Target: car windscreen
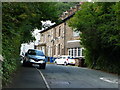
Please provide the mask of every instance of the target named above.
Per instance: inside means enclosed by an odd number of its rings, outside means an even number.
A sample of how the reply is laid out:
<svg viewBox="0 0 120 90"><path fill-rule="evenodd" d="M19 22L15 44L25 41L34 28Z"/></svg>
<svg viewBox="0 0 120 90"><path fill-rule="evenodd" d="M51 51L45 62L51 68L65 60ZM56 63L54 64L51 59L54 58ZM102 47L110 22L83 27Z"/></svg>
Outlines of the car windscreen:
<svg viewBox="0 0 120 90"><path fill-rule="evenodd" d="M29 50L28 53L30 55L36 55L36 54L35 50Z"/></svg>
<svg viewBox="0 0 120 90"><path fill-rule="evenodd" d="M36 51L36 55L41 56L45 56L43 52L41 51Z"/></svg>
<svg viewBox="0 0 120 90"><path fill-rule="evenodd" d="M41 51L33 50L29 50L28 53L30 55L34 55L41 56L45 56L43 52Z"/></svg>
<svg viewBox="0 0 120 90"><path fill-rule="evenodd" d="M72 57L68 57L68 59L74 59Z"/></svg>
<svg viewBox="0 0 120 90"><path fill-rule="evenodd" d="M66 59L66 57L61 57L64 59Z"/></svg>

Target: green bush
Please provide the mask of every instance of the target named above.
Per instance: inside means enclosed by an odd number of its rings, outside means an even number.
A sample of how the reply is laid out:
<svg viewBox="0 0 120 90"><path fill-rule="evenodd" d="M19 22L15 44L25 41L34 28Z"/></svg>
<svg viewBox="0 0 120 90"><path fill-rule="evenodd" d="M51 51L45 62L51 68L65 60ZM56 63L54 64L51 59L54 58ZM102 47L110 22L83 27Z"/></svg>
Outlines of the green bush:
<svg viewBox="0 0 120 90"><path fill-rule="evenodd" d="M96 2L94 3L86 2L81 5L81 10L78 11L69 22L69 25L74 28L77 30L75 31L80 31L81 33L80 38L82 46L85 48L85 61L89 67L104 70L110 72L116 73L120 73L120 52L120 27L119 23L120 13L120 8L119 10L120 3L116 2L99 2L101 3Z"/></svg>
<svg viewBox="0 0 120 90"><path fill-rule="evenodd" d="M56 3L49 2L38 2L40 3L32 2L33 3L29 2L3 2L2 5L2 56L4 57L4 61L2 65L3 69L3 85L7 85L8 82L10 82L11 75L16 71L20 64L18 63L20 63L18 59L19 58L20 48L22 43L26 43L31 42L36 39L32 36L32 30L33 32L35 28L41 29L42 28L42 24L41 21L43 21L50 20L54 22L55 21L58 19L56 5L55 7Z"/></svg>

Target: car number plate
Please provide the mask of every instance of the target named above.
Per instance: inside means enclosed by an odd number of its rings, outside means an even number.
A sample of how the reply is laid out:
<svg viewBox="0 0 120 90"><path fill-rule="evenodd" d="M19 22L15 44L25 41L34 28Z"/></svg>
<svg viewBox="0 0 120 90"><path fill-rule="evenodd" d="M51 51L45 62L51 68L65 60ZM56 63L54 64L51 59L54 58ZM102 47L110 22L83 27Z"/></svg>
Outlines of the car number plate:
<svg viewBox="0 0 120 90"><path fill-rule="evenodd" d="M32 64L32 66L36 66L35 67L40 65L36 64Z"/></svg>

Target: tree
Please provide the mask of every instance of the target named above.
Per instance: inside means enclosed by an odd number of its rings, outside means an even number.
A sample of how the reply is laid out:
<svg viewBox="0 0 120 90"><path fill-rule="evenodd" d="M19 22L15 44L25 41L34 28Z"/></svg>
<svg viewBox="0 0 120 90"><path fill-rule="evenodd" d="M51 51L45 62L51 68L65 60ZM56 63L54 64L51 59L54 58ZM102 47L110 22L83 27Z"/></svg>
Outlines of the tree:
<svg viewBox="0 0 120 90"><path fill-rule="evenodd" d="M78 2L58 2L60 3L56 3L56 5L58 8L57 7L58 11L58 14L59 16L63 14L64 11L65 13L65 11L70 9L70 7L74 7L77 3L78 5Z"/></svg>
<svg viewBox="0 0 120 90"><path fill-rule="evenodd" d="M41 21L45 21L50 20L50 21L58 23L59 22L58 18L63 11L71 7L75 3L63 3L47 2L11 2L3 2L2 5L2 50L2 54L4 58L4 61L2 65L3 67L3 85L7 84L8 81L9 83L9 79L11 75L17 68L19 63L18 61L20 49L21 43L27 43L32 41L36 39L32 36L32 31L36 28L40 29L42 28L42 24ZM64 8L60 5L64 4L63 6L66 8L62 9Z"/></svg>
<svg viewBox="0 0 120 90"><path fill-rule="evenodd" d="M20 48L21 43L24 43L29 42L35 40L35 39L32 35L32 31L36 28L40 29L42 28L42 24L41 21L50 20L53 22L57 21L58 17L57 10L56 3L44 2L24 2L3 2L2 5L2 47L3 51L2 54L4 58L4 61L2 65L3 67L3 85L5 85L8 81L9 83L9 79L12 73L17 69L18 65L18 60L19 56Z"/></svg>
<svg viewBox="0 0 120 90"><path fill-rule="evenodd" d="M97 2L93 3L88 2L90 3L85 3L81 6L81 10L77 12L73 18L69 21L69 25L72 27L77 29L77 31L81 31L83 33L80 35L82 43L81 41L81 43L86 50L85 56L87 65L90 67L94 68L98 68L104 70L106 70L112 72L120 72L118 63L120 64L119 58L120 52L120 30L118 26L118 17L120 9L119 11L118 7L119 3L115 2L117 3L104 2L100 3Z"/></svg>

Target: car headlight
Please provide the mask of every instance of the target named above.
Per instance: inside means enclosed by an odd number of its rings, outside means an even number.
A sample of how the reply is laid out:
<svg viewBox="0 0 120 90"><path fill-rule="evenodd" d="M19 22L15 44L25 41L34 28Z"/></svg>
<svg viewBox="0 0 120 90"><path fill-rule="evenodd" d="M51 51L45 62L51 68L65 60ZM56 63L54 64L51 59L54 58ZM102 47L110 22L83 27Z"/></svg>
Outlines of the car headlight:
<svg viewBox="0 0 120 90"><path fill-rule="evenodd" d="M30 62L34 62L34 60L32 59L30 59Z"/></svg>
<svg viewBox="0 0 120 90"><path fill-rule="evenodd" d="M41 60L42 63L45 63L45 60Z"/></svg>

